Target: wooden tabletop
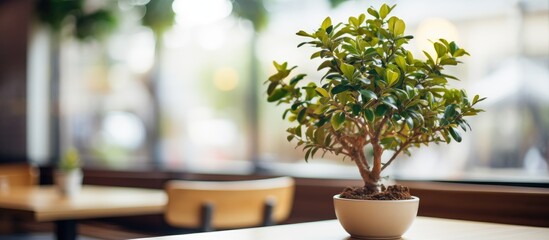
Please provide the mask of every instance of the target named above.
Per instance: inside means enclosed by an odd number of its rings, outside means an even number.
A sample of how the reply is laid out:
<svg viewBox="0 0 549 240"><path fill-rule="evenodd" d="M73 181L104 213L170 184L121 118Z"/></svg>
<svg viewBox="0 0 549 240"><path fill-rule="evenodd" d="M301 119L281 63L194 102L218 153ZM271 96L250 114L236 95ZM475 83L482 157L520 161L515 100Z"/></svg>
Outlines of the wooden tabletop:
<svg viewBox="0 0 549 240"><path fill-rule="evenodd" d="M0 212L3 211L27 216L37 221L73 220L104 217L127 216L160 213L164 211L164 207L167 201L167 198L163 190L100 186L84 185L79 193L70 197L61 195L54 186L36 186L11 188L7 190L0 191Z"/></svg>
<svg viewBox="0 0 549 240"><path fill-rule="evenodd" d="M423 217L417 217L412 226L404 235L401 239L406 240L462 240L466 239L485 240L514 240L549 239L549 228L545 228L521 226L457 220ZM316 240L353 240L350 237L339 224L337 220L315 222L273 226L269 227L254 228L213 232L148 238L148 240L214 240L221 239L244 240L274 240L285 239Z"/></svg>

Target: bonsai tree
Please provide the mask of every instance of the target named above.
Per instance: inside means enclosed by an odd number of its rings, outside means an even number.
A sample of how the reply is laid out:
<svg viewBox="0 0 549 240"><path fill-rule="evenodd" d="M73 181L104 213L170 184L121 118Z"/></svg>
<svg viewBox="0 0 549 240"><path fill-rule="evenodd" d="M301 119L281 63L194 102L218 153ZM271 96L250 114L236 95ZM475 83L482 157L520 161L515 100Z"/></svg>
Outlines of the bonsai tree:
<svg viewBox="0 0 549 240"><path fill-rule="evenodd" d="M405 47L414 36L405 35L405 21L395 16L388 17L395 6L383 5L377 10L371 7L367 10L369 17L364 14L349 18L347 23L333 24L329 17L324 20L319 29L310 33L300 30L297 35L310 39L297 46L309 45L318 50L312 54L311 59L322 59L317 71L327 71L319 80L304 82L306 74L296 74L289 78L296 66L290 68L286 62L281 64L273 62L277 72L266 81L268 101L288 106L282 117L296 124L287 130L289 142L293 140L305 150L305 160L312 158L321 150L324 154L328 152L350 158L356 166L364 183L364 187L353 189L352 193L341 195L353 198L384 198L380 192L391 190L408 191L406 187L394 187L386 189L380 185L381 173L402 153L410 155L410 148L443 142L462 141L459 129L466 131L470 126L464 118L483 111L473 106L484 99L476 95L470 101L465 90L452 89L447 86L449 80L459 80L455 77L444 73L444 67L459 65L458 58L469 54L455 43L440 39L432 44L437 55L432 55L424 51L426 60L418 59ZM372 151L366 151L365 146L371 146ZM356 197L357 194L371 197Z"/></svg>

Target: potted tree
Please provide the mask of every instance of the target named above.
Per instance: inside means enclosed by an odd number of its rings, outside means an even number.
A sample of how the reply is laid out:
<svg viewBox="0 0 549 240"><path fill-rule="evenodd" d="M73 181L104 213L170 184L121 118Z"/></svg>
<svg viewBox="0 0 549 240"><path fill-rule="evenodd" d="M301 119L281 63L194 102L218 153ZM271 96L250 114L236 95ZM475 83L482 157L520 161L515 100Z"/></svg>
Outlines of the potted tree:
<svg viewBox="0 0 549 240"><path fill-rule="evenodd" d="M336 214L345 230L355 237L364 238L398 238L407 230L417 213L419 198L411 196L408 188L398 185L386 187L380 184L382 173L401 153L410 155L410 149L435 143L461 141L459 129L466 131L470 126L464 118L482 112L474 105L485 99L476 95L470 101L465 90L452 89L447 86L448 80L457 78L443 72L445 67L459 64L458 58L469 54L454 42L440 39L433 43L436 54L432 55L424 51L425 60L417 59L405 46L414 36L404 34L406 25L403 20L395 16L388 16L395 7L383 4L378 10L371 7L367 10L368 15L350 16L347 23L333 24L329 17L324 20L319 29L310 33L300 30L297 35L310 39L297 46L308 45L316 48L310 59L320 59L318 71L326 71L322 78L311 81L304 81L306 74L291 74L296 67L289 67L287 63L274 63L277 72L266 81L268 101L288 106L282 117L296 124L287 130L289 142L293 140L305 151L305 160L312 158L319 152L342 155L354 162L363 181L363 186L346 189L341 193L334 196Z"/></svg>
<svg viewBox="0 0 549 240"><path fill-rule="evenodd" d="M72 147L71 149L67 150L62 158L59 163L57 168L55 172L55 183L60 193L64 195L71 196L79 192L81 188L83 178L83 174L81 168L81 162L78 151Z"/></svg>

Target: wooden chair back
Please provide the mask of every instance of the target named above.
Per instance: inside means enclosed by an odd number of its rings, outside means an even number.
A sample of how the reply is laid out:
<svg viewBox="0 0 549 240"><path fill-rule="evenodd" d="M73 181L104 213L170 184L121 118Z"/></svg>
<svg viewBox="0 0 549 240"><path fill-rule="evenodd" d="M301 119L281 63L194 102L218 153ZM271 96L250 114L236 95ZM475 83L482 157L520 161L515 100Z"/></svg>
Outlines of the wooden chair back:
<svg viewBox="0 0 549 240"><path fill-rule="evenodd" d="M207 231L214 229L228 229L269 225L281 222L288 218L292 207L295 183L291 177L278 177L269 179L237 181L197 181L175 180L167 182L165 187L168 197L168 202L165 212L165 220L172 226L181 228L200 229Z"/></svg>
<svg viewBox="0 0 549 240"><path fill-rule="evenodd" d="M2 183L11 186L9 187L20 186L26 186L33 185L38 183L38 169L32 165L28 163L8 163L4 164L0 164L0 180L5 182Z"/></svg>

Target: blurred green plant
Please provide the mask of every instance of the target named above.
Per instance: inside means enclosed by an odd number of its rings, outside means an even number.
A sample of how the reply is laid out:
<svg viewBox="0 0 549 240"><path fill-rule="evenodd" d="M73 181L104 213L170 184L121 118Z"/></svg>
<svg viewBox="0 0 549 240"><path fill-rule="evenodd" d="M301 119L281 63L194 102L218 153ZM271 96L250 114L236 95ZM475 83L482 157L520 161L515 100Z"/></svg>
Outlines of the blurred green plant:
<svg viewBox="0 0 549 240"><path fill-rule="evenodd" d="M336 7L349 0L329 0L330 5L332 8L336 8Z"/></svg>
<svg viewBox="0 0 549 240"><path fill-rule="evenodd" d="M464 131L471 127L464 118L484 111L473 106L484 99L476 95L470 101L465 90L452 89L447 86L448 80L457 78L442 72L446 66L455 66L461 62L456 59L469 54L455 43L442 39L432 43L437 54L433 56L424 51L426 60L417 59L405 47L414 36L404 34L406 26L403 20L395 16L388 17L394 6L383 4L378 11L371 7L366 10L370 17L365 14L349 17L348 22L333 24L329 17L324 20L318 30L311 33L300 31L296 35L311 39L297 46L309 45L319 50L312 54L311 59L323 59L322 63L318 66L318 71L328 70L319 81L303 81L307 74L298 74L288 79L295 66L290 68L286 62L281 64L273 62L277 72L268 79L268 101L289 106L283 114L283 118L297 125L288 129L288 141L297 140L297 147L302 146L305 153L305 160L312 159L319 150L350 158L357 166L364 183L364 188L371 193L379 192L381 172L393 162L400 153L410 154L409 148L441 142L461 141L459 127ZM364 152L367 145L373 147L373 156L369 156ZM390 150L390 156L386 162L382 162L382 154Z"/></svg>
<svg viewBox="0 0 549 240"><path fill-rule="evenodd" d="M67 172L72 170L81 168L81 163L80 156L78 150L74 148L71 148L65 152L60 162L59 161L58 170L63 171Z"/></svg>
<svg viewBox="0 0 549 240"><path fill-rule="evenodd" d="M78 39L83 40L101 37L112 31L117 26L117 20L113 11L107 8L100 8L94 11L88 12L84 11L84 0L39 0L36 4L36 11L39 19L50 26L54 32L60 32L66 20L70 17L74 18L75 24L75 35Z"/></svg>
<svg viewBox="0 0 549 240"><path fill-rule="evenodd" d="M145 14L142 19L142 24L152 29L158 39L168 30L174 25L175 21L175 14L172 8L173 0L153 0L148 2L145 6L146 9Z"/></svg>
<svg viewBox="0 0 549 240"><path fill-rule="evenodd" d="M49 26L50 38L51 36L49 51L50 51L49 68L49 96L50 108L49 115L51 124L50 128L50 149L52 159L61 159L61 119L60 108L61 110L60 97L61 55L62 29L68 24L73 24L70 34L74 35L78 40L84 40L99 39L106 35L114 29L117 23L114 11L110 7L111 2L94 10L86 11L84 6L85 0L37 0L35 3L35 13L39 21L44 24Z"/></svg>
<svg viewBox="0 0 549 240"><path fill-rule="evenodd" d="M233 13L237 16L244 19L250 20L252 23L256 32L260 32L267 25L268 21L268 13L265 7L265 4L263 0L233 0Z"/></svg>

